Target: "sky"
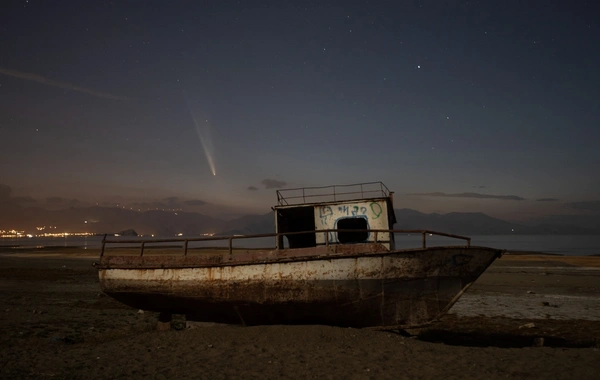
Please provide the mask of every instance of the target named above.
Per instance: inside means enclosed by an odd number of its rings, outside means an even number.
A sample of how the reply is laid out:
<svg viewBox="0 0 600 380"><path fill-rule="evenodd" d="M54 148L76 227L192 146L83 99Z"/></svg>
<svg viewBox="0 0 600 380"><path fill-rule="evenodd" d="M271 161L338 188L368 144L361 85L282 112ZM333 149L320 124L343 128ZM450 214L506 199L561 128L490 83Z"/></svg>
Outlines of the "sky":
<svg viewBox="0 0 600 380"><path fill-rule="evenodd" d="M514 221L550 215L600 213L600 31L599 6L591 1L452 1L448 0L364 1L253 0L243 1L6 1L0 14L0 182L13 198L31 204L112 205L140 208L165 205L227 218L248 213L266 213L276 202L276 189L381 181L395 192L395 206L430 212L480 212Z"/></svg>

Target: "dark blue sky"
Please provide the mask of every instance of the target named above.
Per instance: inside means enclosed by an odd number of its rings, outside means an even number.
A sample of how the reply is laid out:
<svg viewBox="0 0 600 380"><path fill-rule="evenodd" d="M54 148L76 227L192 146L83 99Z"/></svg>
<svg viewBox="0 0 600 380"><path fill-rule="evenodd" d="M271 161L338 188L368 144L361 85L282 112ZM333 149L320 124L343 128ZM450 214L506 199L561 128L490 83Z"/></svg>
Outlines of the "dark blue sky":
<svg viewBox="0 0 600 380"><path fill-rule="evenodd" d="M476 211L515 220L544 215L595 212L600 208L600 29L597 4L587 1L283 1L29 1L4 1L0 15L0 182L12 188L12 196L30 196L41 204L48 197L74 198L84 202L184 204L185 199L208 202L185 209L228 216L247 212L266 212L276 199L274 188L327 185L381 180L396 192L396 205L427 212Z"/></svg>

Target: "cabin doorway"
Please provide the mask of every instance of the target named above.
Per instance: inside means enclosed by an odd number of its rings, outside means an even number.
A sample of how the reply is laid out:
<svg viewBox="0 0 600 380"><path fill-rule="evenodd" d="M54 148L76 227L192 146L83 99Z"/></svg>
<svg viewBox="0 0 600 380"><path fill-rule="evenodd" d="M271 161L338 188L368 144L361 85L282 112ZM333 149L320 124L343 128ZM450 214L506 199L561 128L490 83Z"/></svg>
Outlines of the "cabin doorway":
<svg viewBox="0 0 600 380"><path fill-rule="evenodd" d="M290 233L305 232L307 233L293 234L286 234L285 237L286 237L290 248L298 248L315 247L316 245L314 213L314 207L310 206L311 207L303 207L283 208L277 210L277 231L280 233Z"/></svg>

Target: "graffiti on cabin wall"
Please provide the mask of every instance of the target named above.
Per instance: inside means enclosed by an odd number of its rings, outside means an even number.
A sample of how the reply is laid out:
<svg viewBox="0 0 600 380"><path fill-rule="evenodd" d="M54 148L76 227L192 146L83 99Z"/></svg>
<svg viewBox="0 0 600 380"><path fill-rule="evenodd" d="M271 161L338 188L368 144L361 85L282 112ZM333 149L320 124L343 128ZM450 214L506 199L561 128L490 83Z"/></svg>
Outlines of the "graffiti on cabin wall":
<svg viewBox="0 0 600 380"><path fill-rule="evenodd" d="M331 229L336 229L339 220L349 218L364 218L367 222L368 229L389 229L385 203L381 201L363 201L361 202L353 202L329 205L321 205L315 207L315 225L316 231ZM317 244L333 243L337 243L337 234L333 232L325 233L316 233ZM379 241L389 240L389 236L383 233L377 236ZM374 235L370 235L368 239L370 241L374 240Z"/></svg>
<svg viewBox="0 0 600 380"><path fill-rule="evenodd" d="M362 206L362 207L355 205L354 206L342 205L343 206L338 206L338 210L339 214L345 215L348 216L357 216L366 215L367 213L367 207Z"/></svg>
<svg viewBox="0 0 600 380"><path fill-rule="evenodd" d="M369 206L374 216L373 219L376 219L380 217L383 211L382 207L381 206L378 202L371 202Z"/></svg>
<svg viewBox="0 0 600 380"><path fill-rule="evenodd" d="M369 219L377 219L383 214L383 208L379 202L371 202L368 206L356 205L347 205L333 206L326 205L318 207L319 211L319 216L322 226L328 225L332 221L332 217L336 214L336 220L340 217L347 216L351 216L355 217L360 216L365 216ZM336 212L333 211L335 207Z"/></svg>
<svg viewBox="0 0 600 380"><path fill-rule="evenodd" d="M380 202L375 201L371 202L362 202L353 204L331 205L326 205L318 206L317 217L315 221L317 225L322 227L320 228L333 228L337 220L344 217L364 217L368 220L378 220L384 213L384 207ZM382 228L386 228L385 223L384 218L382 218Z"/></svg>
<svg viewBox="0 0 600 380"><path fill-rule="evenodd" d="M331 217L333 215L333 211L331 207L329 206L320 206L319 209L319 216L323 225L327 225L328 221Z"/></svg>

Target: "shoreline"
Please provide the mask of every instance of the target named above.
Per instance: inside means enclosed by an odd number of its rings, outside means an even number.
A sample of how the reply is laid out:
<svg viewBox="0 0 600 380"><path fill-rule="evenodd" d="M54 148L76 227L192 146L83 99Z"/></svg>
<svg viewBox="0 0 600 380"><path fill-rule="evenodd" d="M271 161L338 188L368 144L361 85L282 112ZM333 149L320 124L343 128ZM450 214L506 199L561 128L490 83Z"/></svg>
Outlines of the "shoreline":
<svg viewBox="0 0 600 380"><path fill-rule="evenodd" d="M538 254L536 255L591 256L600 255L600 235L475 235L471 236L471 245L489 247L507 251L507 254L516 255L522 254L527 255ZM18 251L29 252L33 249L38 249L42 252L49 252L55 250L102 249L102 236L95 236L90 238L84 238L20 239L0 239L0 253ZM274 248L275 242L269 238L242 240L234 242L234 246L251 249L258 248ZM420 240L415 237L397 235L397 249L420 248ZM460 245L457 241L445 238L430 238L427 242L429 246ZM196 242L188 246L190 250L209 246L218 247L227 247L227 241L221 242ZM156 237L145 236L139 240L162 240ZM107 246L108 251L122 245L111 243ZM147 244L147 247L157 247L166 245L166 243ZM183 242L175 245L183 247ZM123 248L132 246L127 243ZM121 238L114 238L117 242ZM123 238L124 241L132 238ZM191 235L185 238L193 238Z"/></svg>
<svg viewBox="0 0 600 380"><path fill-rule="evenodd" d="M46 253L69 254L63 251L69 251L69 253L95 252L100 253L101 247L67 246L58 246L60 245L32 247L25 246L0 246L0 254L33 253ZM571 255L559 253L553 253L541 251L521 250L512 250L508 249L504 251L503 256L545 256L568 257L599 257L600 253L587 255ZM138 249L137 247L123 246L112 246L107 249ZM189 251L200 251L214 248L212 247L190 247ZM159 248L181 248L178 246L170 246L160 245L162 246L148 247L146 249ZM246 249L250 250L265 249L275 249L274 247L254 248L247 248L237 247L233 249ZM224 249L227 247L214 247L220 249Z"/></svg>

